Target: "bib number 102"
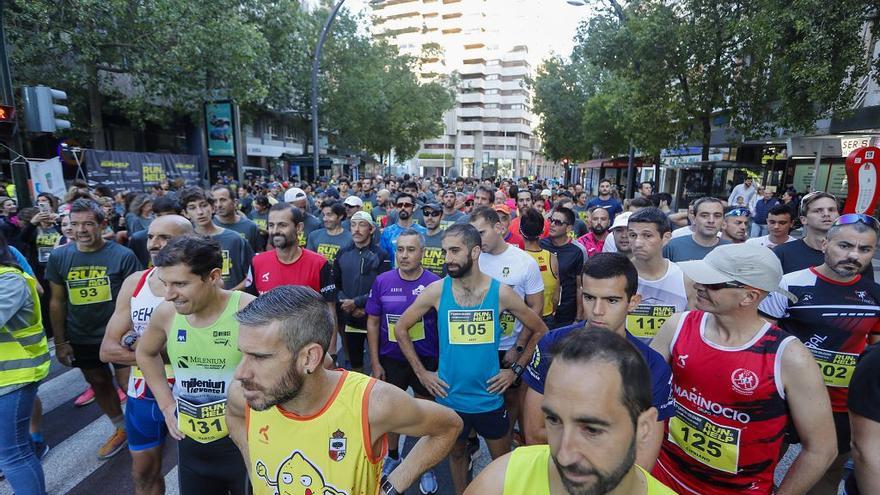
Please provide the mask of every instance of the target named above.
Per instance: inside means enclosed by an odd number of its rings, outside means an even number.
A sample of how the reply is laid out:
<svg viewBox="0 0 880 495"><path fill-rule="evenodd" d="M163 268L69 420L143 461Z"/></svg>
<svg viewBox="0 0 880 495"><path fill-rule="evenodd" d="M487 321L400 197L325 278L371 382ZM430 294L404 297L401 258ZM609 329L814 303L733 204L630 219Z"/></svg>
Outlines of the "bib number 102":
<svg viewBox="0 0 880 495"><path fill-rule="evenodd" d="M487 323L461 323L457 326L461 336L481 336L486 334L487 330Z"/></svg>
<svg viewBox="0 0 880 495"><path fill-rule="evenodd" d="M213 426L214 431L218 432L222 431L222 426L221 422L219 418L212 421L198 420L191 418L187 418L191 431L199 433L205 435L211 432Z"/></svg>

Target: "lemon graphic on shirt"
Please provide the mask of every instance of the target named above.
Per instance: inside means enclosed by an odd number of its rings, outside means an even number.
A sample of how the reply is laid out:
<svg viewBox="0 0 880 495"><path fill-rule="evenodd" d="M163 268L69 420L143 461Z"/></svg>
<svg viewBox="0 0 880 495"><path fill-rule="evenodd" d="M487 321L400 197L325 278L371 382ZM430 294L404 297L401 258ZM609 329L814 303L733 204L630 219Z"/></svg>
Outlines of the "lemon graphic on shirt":
<svg viewBox="0 0 880 495"><path fill-rule="evenodd" d="M281 463L277 471L275 480L271 480L268 476L266 465L261 461L257 461L256 472L258 477L264 479L267 485L275 487L277 495L347 495L344 491L340 491L326 484L321 473L315 465L311 462L299 451L294 451L288 458Z"/></svg>

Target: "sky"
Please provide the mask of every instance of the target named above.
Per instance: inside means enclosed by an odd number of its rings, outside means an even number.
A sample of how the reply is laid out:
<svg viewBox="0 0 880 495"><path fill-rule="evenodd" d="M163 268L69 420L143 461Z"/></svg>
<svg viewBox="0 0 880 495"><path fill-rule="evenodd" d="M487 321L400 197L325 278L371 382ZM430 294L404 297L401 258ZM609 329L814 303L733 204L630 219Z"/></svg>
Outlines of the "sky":
<svg viewBox="0 0 880 495"><path fill-rule="evenodd" d="M527 32L521 33L522 40L529 47L531 56L536 60L543 60L553 52L561 55L568 56L573 46L573 37L579 22L588 17L592 9L587 6L574 6L569 4L564 0L532 0L534 10L528 14L535 19L533 28ZM346 0L345 6L353 12L369 12L368 0Z"/></svg>

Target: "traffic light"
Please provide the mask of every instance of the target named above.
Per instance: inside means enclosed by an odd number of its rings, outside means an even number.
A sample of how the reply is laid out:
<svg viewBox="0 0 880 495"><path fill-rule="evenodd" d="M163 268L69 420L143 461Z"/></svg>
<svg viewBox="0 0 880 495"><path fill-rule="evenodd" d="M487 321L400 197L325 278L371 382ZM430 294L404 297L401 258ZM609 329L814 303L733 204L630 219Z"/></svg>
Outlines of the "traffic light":
<svg viewBox="0 0 880 495"><path fill-rule="evenodd" d="M0 105L0 124L15 123L15 107L6 105Z"/></svg>
<svg viewBox="0 0 880 495"><path fill-rule="evenodd" d="M67 100L67 94L63 91L43 86L23 87L23 103L25 114L26 129L31 132L41 132L52 133L59 129L69 129L71 125L69 121L57 117L67 115L69 111L67 106L56 104L55 100Z"/></svg>
<svg viewBox="0 0 880 495"><path fill-rule="evenodd" d="M569 160L568 158L564 158L563 157L562 162L563 167L567 168L569 165Z"/></svg>

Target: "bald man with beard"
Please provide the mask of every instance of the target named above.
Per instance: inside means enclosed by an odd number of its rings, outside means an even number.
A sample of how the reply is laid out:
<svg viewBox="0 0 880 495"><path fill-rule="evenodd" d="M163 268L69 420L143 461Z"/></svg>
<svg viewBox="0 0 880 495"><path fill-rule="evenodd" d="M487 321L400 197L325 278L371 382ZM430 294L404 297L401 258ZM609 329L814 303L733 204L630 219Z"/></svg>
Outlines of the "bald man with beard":
<svg viewBox="0 0 880 495"><path fill-rule="evenodd" d="M135 350L138 339L146 328L153 310L164 301L165 291L163 283L154 274L153 268L134 273L125 279L117 297L115 310L107 325L100 351L101 361L133 366L128 385L125 419L129 450L132 456L132 472L136 495L165 494L164 478L161 471L163 442L167 432L163 415L136 365ZM174 214L157 217L149 226L147 237L147 246L151 259L173 238L194 233L192 223L183 216Z"/></svg>

